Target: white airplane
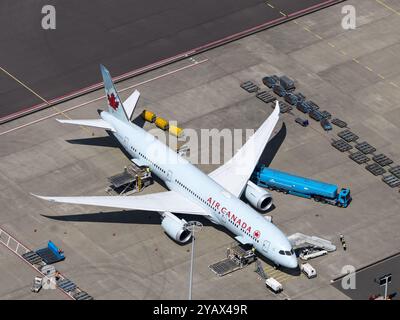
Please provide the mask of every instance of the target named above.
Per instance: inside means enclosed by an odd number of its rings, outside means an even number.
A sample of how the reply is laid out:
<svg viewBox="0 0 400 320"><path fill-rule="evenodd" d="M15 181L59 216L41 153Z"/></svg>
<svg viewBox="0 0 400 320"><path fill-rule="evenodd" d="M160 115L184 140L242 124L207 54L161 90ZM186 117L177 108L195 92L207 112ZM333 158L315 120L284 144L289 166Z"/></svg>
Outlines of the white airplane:
<svg viewBox="0 0 400 320"><path fill-rule="evenodd" d="M216 224L222 225L236 235L235 239L243 244L250 244L261 254L279 266L290 268L297 268L298 264L296 256L289 241L282 231L266 219L249 205L240 199L243 193L250 204L257 209L264 211L268 210L272 204L272 198L270 194L253 183L249 180L278 120L280 111L278 101L273 112L269 117L228 162L207 175L143 129L130 121L140 95L137 90L122 103L114 86L109 71L101 65L101 70L108 102L108 110L100 113L101 119L89 120L58 120L59 122L101 128L111 131L130 155L134 163L148 166L152 172L164 181L169 190L165 192L134 196L92 196L70 197L53 197L35 196L45 200L56 202L158 212L162 218L161 226L170 237L181 244L190 240L191 233L185 229L186 221L171 213L203 216Z"/></svg>

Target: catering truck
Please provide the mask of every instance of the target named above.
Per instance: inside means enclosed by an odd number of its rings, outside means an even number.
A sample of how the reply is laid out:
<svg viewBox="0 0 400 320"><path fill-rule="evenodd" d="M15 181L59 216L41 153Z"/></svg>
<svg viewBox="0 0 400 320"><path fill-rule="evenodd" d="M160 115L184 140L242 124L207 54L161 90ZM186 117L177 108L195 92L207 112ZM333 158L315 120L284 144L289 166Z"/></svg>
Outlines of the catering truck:
<svg viewBox="0 0 400 320"><path fill-rule="evenodd" d="M350 193L350 189L343 188L339 191L338 187L335 185L298 176L288 173L269 168L265 166L261 166L259 169L255 171L252 177L252 181L262 187L306 198L312 198L316 201L326 203L340 207L346 208L350 203L352 199Z"/></svg>

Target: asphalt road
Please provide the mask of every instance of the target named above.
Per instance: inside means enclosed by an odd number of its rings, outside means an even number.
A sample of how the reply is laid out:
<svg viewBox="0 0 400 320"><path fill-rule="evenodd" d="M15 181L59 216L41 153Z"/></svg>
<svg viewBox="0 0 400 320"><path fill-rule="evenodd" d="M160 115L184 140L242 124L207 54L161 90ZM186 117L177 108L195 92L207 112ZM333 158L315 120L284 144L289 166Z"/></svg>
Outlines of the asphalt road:
<svg viewBox="0 0 400 320"><path fill-rule="evenodd" d="M56 10L56 30L43 30L41 22L44 16L41 12L43 6L49 4L47 0L30 1L20 0L3 0L0 4L0 39L2 46L0 53L0 66L19 79L47 100L66 95L100 82L99 63L105 64L115 76L134 70L206 45L268 22L272 25L283 22L286 18L280 13L300 15L327 5L340 2L336 0L270 0L270 7L263 0L248 0L244 1L226 0L213 1L209 0L195 1L173 0L164 1L124 0L109 1L103 0L55 0L51 2ZM28 110L42 101L0 70L0 120L6 116L22 110Z"/></svg>
<svg viewBox="0 0 400 320"><path fill-rule="evenodd" d="M356 289L352 289L344 290L341 285L342 279L339 279L333 283L334 287L341 291L352 299L357 300L366 300L373 295L384 295L384 287L380 287L374 280L390 273L392 274L392 281L388 287L388 295L396 293L394 300L400 300L400 253L398 255L356 272Z"/></svg>

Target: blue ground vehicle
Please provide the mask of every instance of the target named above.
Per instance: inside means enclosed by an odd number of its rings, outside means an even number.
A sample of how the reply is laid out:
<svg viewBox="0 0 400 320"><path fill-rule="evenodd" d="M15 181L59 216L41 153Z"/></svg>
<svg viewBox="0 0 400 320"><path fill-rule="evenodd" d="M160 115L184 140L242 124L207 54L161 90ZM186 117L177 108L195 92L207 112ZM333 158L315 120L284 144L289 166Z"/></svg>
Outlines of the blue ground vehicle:
<svg viewBox="0 0 400 320"><path fill-rule="evenodd" d="M273 76L267 76L262 79L262 82L269 88L274 88L272 87L276 84L279 84L279 77L275 75L271 75Z"/></svg>
<svg viewBox="0 0 400 320"><path fill-rule="evenodd" d="M273 190L280 191L301 197L308 198L312 198L316 201L326 203L340 207L346 208L350 203L352 199L350 193L350 189L342 188L339 192L337 186L335 185L294 175L262 166L259 170L256 170L252 177L252 181L258 185Z"/></svg>
<svg viewBox="0 0 400 320"><path fill-rule="evenodd" d="M36 250L36 252L46 263L47 264L52 264L56 262L64 260L65 258L63 251L56 246L53 242L49 240L48 242L48 246L47 247Z"/></svg>
<svg viewBox="0 0 400 320"><path fill-rule="evenodd" d="M326 131L332 130L332 126L328 119L324 118L326 119L321 119L321 122L320 123L323 129Z"/></svg>
<svg viewBox="0 0 400 320"><path fill-rule="evenodd" d="M309 123L307 119L303 119L299 117L295 119L295 122L299 124L304 127L306 127L310 124Z"/></svg>

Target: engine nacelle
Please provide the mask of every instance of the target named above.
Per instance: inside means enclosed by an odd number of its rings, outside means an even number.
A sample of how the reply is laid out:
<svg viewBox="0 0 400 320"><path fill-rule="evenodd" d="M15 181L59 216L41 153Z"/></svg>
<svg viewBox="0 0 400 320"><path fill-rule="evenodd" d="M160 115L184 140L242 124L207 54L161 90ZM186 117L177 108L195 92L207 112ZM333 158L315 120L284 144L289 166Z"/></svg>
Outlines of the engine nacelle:
<svg viewBox="0 0 400 320"><path fill-rule="evenodd" d="M162 215L163 219L162 220L161 225L164 230L171 238L180 243L184 243L188 241L189 240L191 236L191 232L185 229L184 227L185 223L187 223L184 219L180 219L173 214L169 212L164 212Z"/></svg>
<svg viewBox="0 0 400 320"><path fill-rule="evenodd" d="M273 200L271 194L265 190L257 186L257 185L250 181L248 181L245 192L245 196L252 206L262 211L267 211L271 206L273 202Z"/></svg>

